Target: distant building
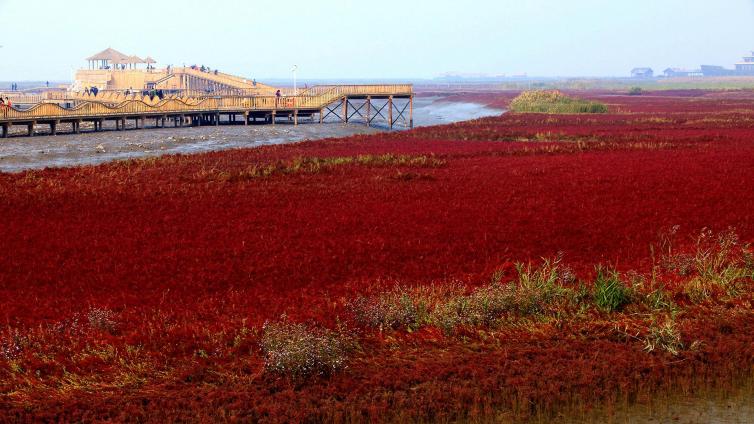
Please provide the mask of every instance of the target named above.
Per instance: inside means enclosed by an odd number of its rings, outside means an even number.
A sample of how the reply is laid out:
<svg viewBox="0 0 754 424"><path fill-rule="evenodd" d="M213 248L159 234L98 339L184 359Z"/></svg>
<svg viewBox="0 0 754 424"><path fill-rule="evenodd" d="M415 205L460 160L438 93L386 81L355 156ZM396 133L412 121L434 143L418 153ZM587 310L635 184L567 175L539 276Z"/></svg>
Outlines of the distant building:
<svg viewBox="0 0 754 424"><path fill-rule="evenodd" d="M740 75L754 75L754 52L752 52L751 55L744 57L742 62L736 63L735 66L736 73Z"/></svg>
<svg viewBox="0 0 754 424"><path fill-rule="evenodd" d="M632 79L633 78L653 78L654 74L654 71L650 68L634 68L631 72Z"/></svg>
<svg viewBox="0 0 754 424"><path fill-rule="evenodd" d="M727 69L722 66L710 65L701 65L701 71L704 77L710 77L731 76L736 75L736 70Z"/></svg>
<svg viewBox="0 0 754 424"><path fill-rule="evenodd" d="M703 76L702 70L689 70L678 68L668 68L663 71L664 76L669 78L692 77L696 77Z"/></svg>

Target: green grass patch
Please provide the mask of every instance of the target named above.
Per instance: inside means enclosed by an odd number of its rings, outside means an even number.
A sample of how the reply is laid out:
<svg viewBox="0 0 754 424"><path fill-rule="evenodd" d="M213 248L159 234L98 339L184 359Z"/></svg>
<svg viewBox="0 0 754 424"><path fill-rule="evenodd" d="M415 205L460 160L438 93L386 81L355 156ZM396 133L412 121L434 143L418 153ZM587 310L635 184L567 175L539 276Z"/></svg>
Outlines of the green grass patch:
<svg viewBox="0 0 754 424"><path fill-rule="evenodd" d="M557 90L551 91L526 91L513 99L510 105L510 110L514 112L523 113L571 114L588 114L607 113L608 109L606 105L602 103L580 99L568 96Z"/></svg>

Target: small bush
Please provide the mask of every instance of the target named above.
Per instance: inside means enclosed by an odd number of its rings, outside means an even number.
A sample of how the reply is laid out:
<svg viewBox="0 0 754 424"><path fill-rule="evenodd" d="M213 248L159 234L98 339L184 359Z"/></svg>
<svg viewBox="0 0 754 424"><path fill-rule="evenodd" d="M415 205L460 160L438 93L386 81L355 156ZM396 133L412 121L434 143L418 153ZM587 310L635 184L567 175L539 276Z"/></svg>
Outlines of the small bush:
<svg viewBox="0 0 754 424"><path fill-rule="evenodd" d="M643 94L643 89L640 87L632 87L629 91L629 93L628 94L632 96L638 96Z"/></svg>
<svg viewBox="0 0 754 424"><path fill-rule="evenodd" d="M521 113L539 113L562 114L608 113L607 105L601 103L570 97L559 91L555 90L551 91L525 91L510 102L510 111Z"/></svg>
<svg viewBox="0 0 754 424"><path fill-rule="evenodd" d="M18 333L18 331L14 331L4 337L0 340L0 359L3 359L7 361L11 361L17 359L21 356L28 341L27 339Z"/></svg>
<svg viewBox="0 0 754 424"><path fill-rule="evenodd" d="M90 326L95 329L111 333L116 333L118 330L118 324L115 313L109 309L97 308L91 308L86 315Z"/></svg>
<svg viewBox="0 0 754 424"><path fill-rule="evenodd" d="M627 287L621 282L620 277L617 271L608 271L601 267L597 267L597 274L594 289L594 300L596 305L602 310L606 312L614 312L622 310L625 306L631 302L632 296L632 290Z"/></svg>
<svg viewBox="0 0 754 424"><path fill-rule="evenodd" d="M681 339L681 335L675 322L671 319L667 319L661 326L654 323L650 326L649 331L645 339L645 350L648 352L652 352L658 349L664 350L675 356L677 356L684 347Z"/></svg>
<svg viewBox="0 0 754 424"><path fill-rule="evenodd" d="M360 297L349 304L349 309L353 312L356 319L360 324L382 330L392 329L396 330L400 329L413 331L431 323L430 311L436 308L447 300L461 295L464 290L462 286L454 284L440 286L425 286L410 288L399 286L388 292L382 293L376 296Z"/></svg>
<svg viewBox="0 0 754 424"><path fill-rule="evenodd" d="M698 237L696 243L696 253L690 258L693 278L686 285L685 292L693 302L701 302L715 295L721 295L736 296L743 290L746 279L751 280L754 275L752 267L752 255L749 246L740 244L737 234L732 229L716 235L710 229L704 229Z"/></svg>
<svg viewBox="0 0 754 424"><path fill-rule="evenodd" d="M265 359L265 368L267 372L283 375L295 380L313 376L327 376L345 368L349 353L353 347L353 341L347 336L341 333L323 329L312 328L303 324L294 324L284 321L271 323L266 323L263 328L261 346Z"/></svg>

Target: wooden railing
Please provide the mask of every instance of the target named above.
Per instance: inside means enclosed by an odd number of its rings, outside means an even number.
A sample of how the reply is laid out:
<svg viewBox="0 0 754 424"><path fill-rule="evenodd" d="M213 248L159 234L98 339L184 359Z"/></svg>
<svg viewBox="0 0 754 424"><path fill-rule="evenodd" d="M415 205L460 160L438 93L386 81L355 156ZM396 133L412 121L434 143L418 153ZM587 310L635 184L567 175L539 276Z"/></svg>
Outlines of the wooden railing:
<svg viewBox="0 0 754 424"><path fill-rule="evenodd" d="M204 72L199 69L193 69L189 67L182 67L170 70L174 74L184 74L209 80L217 83L236 88L240 88L251 89L255 88L253 81L228 74L214 71L208 71Z"/></svg>
<svg viewBox="0 0 754 424"><path fill-rule="evenodd" d="M40 102L26 110L4 107L0 109L0 121L85 118L130 115L143 115L232 111L250 111L261 110L266 111L308 109L320 109L340 99L350 96L412 96L412 85L344 85L342 86L321 86L313 87L305 91L305 95L293 96L220 96L200 98L170 96L162 99L134 94L127 96L119 92L102 92L95 96L82 96L68 94L66 99L60 98ZM71 102L75 106L68 108L60 106L57 102L64 100ZM51 97L66 97L55 93Z"/></svg>

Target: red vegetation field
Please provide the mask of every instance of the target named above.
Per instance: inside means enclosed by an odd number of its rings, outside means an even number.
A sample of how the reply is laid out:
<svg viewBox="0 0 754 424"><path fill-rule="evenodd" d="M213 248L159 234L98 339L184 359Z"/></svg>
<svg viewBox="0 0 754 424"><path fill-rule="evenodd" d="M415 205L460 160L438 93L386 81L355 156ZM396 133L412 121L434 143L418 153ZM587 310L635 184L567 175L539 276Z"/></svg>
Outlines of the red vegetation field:
<svg viewBox="0 0 754 424"><path fill-rule="evenodd" d="M398 133L74 168L0 175L0 420L291 421L513 419L625 399L642 400L658 390L732 381L732 376L750 376L754 362L754 317L750 275L737 275L736 290L692 292L687 284L702 273L659 265L699 251L698 236L737 233L730 259L743 273L752 271L745 243L754 240L754 95L748 92L673 92L632 97L605 93L581 94L609 104L610 115L504 115L470 122ZM460 284L468 289L487 285L497 270L504 282L517 279L514 262L538 264L562 254L558 278L565 279L578 307L555 302L534 314L509 317L492 325L464 325L448 333L429 321L378 329L354 315L354 300L370 302L399 285L408 288ZM294 379L265 367L265 322L299 323L352 336L344 364L331 372ZM652 310L637 300L622 311L606 311L577 299L578 281L590 288L599 264L614 270L624 285L661 268L664 294L673 305ZM656 319L673 321L677 345L648 350ZM466 99L502 106L511 95L476 94ZM676 226L674 252L662 240Z"/></svg>

